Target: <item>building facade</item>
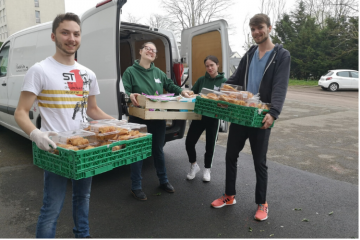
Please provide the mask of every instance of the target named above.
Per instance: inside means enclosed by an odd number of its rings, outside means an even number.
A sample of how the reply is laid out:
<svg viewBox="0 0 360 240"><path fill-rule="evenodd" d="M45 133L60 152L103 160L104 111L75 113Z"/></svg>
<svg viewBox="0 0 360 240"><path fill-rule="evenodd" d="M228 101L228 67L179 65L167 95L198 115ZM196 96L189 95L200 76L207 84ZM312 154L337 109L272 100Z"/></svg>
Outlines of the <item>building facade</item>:
<svg viewBox="0 0 360 240"><path fill-rule="evenodd" d="M43 23L51 21L55 18L57 14L65 13L65 0L0 0L0 42L4 42L7 37L16 32L29 27Z"/></svg>

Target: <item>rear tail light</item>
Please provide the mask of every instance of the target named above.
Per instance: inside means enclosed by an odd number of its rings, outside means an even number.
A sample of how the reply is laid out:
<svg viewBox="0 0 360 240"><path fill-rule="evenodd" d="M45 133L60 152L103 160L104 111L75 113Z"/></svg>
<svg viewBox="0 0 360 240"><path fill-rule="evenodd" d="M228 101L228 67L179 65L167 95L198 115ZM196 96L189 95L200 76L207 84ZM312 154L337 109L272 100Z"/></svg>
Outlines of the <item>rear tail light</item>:
<svg viewBox="0 0 360 240"><path fill-rule="evenodd" d="M104 1L100 2L96 5L96 9L97 8L103 5L112 1L113 0L106 0Z"/></svg>
<svg viewBox="0 0 360 240"><path fill-rule="evenodd" d="M330 77L326 78L326 80L331 80L332 78L333 77Z"/></svg>

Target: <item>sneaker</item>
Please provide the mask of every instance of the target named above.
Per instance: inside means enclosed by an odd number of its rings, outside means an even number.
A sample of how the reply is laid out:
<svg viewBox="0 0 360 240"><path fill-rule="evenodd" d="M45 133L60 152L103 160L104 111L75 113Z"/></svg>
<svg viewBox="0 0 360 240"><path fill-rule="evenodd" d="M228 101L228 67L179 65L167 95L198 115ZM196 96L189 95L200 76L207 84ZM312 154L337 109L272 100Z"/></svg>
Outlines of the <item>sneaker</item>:
<svg viewBox="0 0 360 240"><path fill-rule="evenodd" d="M205 168L203 175L203 181L208 182L209 182L211 177L210 176L211 171L210 168Z"/></svg>
<svg viewBox="0 0 360 240"><path fill-rule="evenodd" d="M200 171L200 168L196 162L195 164L191 164L190 174L189 172L187 175L187 179L190 180L194 179L196 174L196 173Z"/></svg>
<svg viewBox="0 0 360 240"><path fill-rule="evenodd" d="M225 194L223 194L223 196L218 199L217 199L211 203L211 206L215 208L220 208L227 205L231 205L236 204L235 196L229 196Z"/></svg>
<svg viewBox="0 0 360 240"><path fill-rule="evenodd" d="M258 210L257 210L255 215L254 218L255 220L262 221L266 220L268 217L268 206L267 202L264 204L258 204Z"/></svg>

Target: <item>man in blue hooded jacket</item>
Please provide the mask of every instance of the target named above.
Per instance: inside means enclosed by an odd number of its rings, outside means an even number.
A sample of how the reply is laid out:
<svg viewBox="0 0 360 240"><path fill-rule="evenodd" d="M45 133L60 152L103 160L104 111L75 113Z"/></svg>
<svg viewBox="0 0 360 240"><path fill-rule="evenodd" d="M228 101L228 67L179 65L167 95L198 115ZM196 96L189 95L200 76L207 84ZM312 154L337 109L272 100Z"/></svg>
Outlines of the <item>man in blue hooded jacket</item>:
<svg viewBox="0 0 360 240"><path fill-rule="evenodd" d="M270 111L265 116L263 122L263 127L259 128L247 127L232 123L230 127L227 145L226 160L226 183L225 194L211 203L212 207L219 208L228 205L232 205L236 203L235 197L236 193L235 187L237 172L237 161L240 152L243 148L247 139L249 140L253 157L256 175L255 203L258 205L254 218L259 221L267 220L268 216L268 204L266 200L267 182L267 172L266 157L271 129L269 128L280 114L285 100L288 84L290 72L290 53L279 44L273 44L269 35L272 29L269 16L263 14L257 14L251 18L249 24L252 36L257 45L252 46L243 57L240 62L236 72L230 77L226 83L240 85L245 90L255 94L259 93L261 101L265 103L271 103Z"/></svg>

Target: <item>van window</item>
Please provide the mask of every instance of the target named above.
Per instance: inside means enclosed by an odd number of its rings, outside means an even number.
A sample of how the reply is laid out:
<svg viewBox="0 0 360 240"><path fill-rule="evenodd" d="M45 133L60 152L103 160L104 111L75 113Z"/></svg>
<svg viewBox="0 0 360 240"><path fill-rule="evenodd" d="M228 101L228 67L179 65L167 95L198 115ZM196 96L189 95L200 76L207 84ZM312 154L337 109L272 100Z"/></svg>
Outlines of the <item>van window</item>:
<svg viewBox="0 0 360 240"><path fill-rule="evenodd" d="M10 43L6 43L4 47L2 49L0 53L0 77L3 77L7 75L8 58L9 54Z"/></svg>

